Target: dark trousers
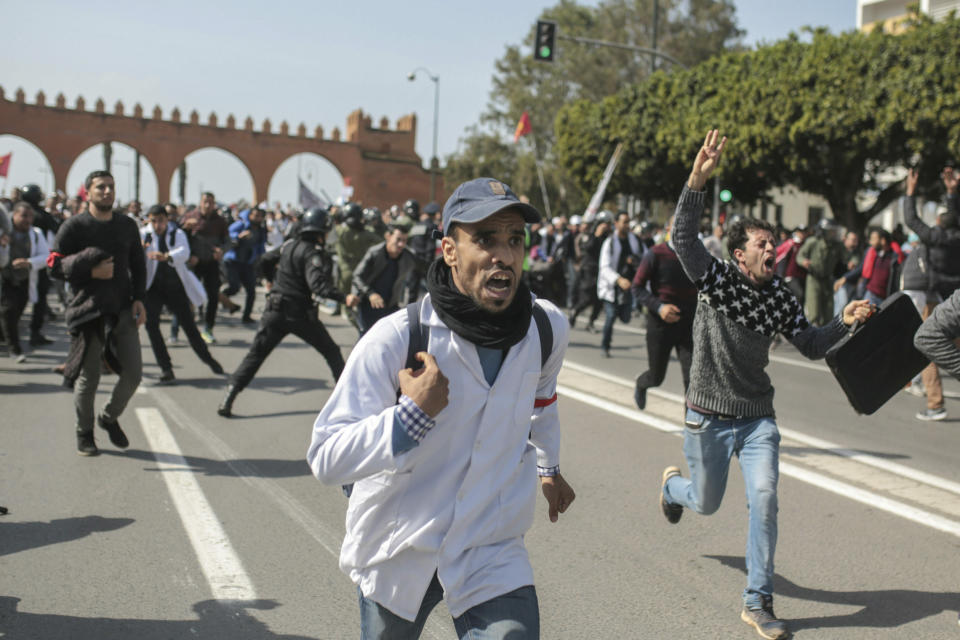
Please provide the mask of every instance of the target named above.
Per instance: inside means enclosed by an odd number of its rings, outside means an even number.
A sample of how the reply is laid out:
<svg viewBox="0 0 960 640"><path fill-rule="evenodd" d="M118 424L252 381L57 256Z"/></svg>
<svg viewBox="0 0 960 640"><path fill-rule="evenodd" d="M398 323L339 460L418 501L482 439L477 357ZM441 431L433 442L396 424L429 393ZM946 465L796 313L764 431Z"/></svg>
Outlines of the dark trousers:
<svg viewBox="0 0 960 640"><path fill-rule="evenodd" d="M46 317L50 312L49 306L47 300L47 295L51 286L51 281L45 270L41 270L38 274L37 285L37 300L34 304L30 326L31 336L39 333Z"/></svg>
<svg viewBox="0 0 960 640"><path fill-rule="evenodd" d="M333 340L324 326L316 316L315 307L300 307L270 300L267 308L261 316L259 328L253 339L250 349L231 378L231 383L240 391L249 384L264 361L285 336L292 333L317 350L326 360L335 380L339 379L345 363L339 347Z"/></svg>
<svg viewBox="0 0 960 640"><path fill-rule="evenodd" d="M684 391L688 387L693 345L692 324L692 311L691 316L674 323L668 323L657 317L649 316L647 322L646 342L648 359L648 369L638 377L638 386L645 388L657 387L663 382L672 351L675 347L682 372Z"/></svg>
<svg viewBox="0 0 960 640"><path fill-rule="evenodd" d="M602 332L601 346L604 351L609 351L611 345L612 339L614 321L618 318L624 323L629 323L631 317L633 306L633 299L632 294L628 291L620 291L615 294L617 302L612 302L604 300L603 304L605 315L605 320Z"/></svg>
<svg viewBox="0 0 960 640"><path fill-rule="evenodd" d="M357 319L361 336L365 334L378 320L391 314L399 309L397 305L389 306L380 309L376 309L371 306L367 300L363 300L358 307Z"/></svg>
<svg viewBox="0 0 960 640"><path fill-rule="evenodd" d="M14 284L5 280L0 287L0 324L11 353L18 356L22 351L19 334L19 321L28 302L29 294L29 281L26 280L18 284Z"/></svg>
<svg viewBox="0 0 960 640"><path fill-rule="evenodd" d="M228 285L223 291L227 296L231 296L237 293L241 287L245 290L245 300L243 308L243 318L249 318L252 311L255 298L256 278L255 265L242 262L230 261L225 263L228 280ZM208 304L216 305L216 302L208 301Z"/></svg>
<svg viewBox="0 0 960 640"><path fill-rule="evenodd" d="M213 359L206 344L201 335L191 312L189 300L180 281L163 286L156 279L146 294L144 302L147 314L146 329L157 364L162 370L171 369L172 363L159 325L161 310L164 304L179 321L193 350L202 362L209 364Z"/></svg>
<svg viewBox="0 0 960 640"><path fill-rule="evenodd" d="M194 269L195 274L201 282L206 293L208 301L205 306L205 328L211 332L215 324L221 282L220 265L217 261L212 260L205 262L198 262Z"/></svg>

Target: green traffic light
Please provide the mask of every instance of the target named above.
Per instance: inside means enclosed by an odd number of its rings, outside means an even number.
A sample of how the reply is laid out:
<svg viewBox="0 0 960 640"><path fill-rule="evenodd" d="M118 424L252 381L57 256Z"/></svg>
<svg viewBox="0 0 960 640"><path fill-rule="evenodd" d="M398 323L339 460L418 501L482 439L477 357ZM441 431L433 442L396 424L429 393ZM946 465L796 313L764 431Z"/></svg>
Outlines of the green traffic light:
<svg viewBox="0 0 960 640"><path fill-rule="evenodd" d="M551 54L551 50L550 47L546 46L542 46L539 51L541 59L542 58L549 58Z"/></svg>
<svg viewBox="0 0 960 640"><path fill-rule="evenodd" d="M729 202L732 200L733 196L732 192L728 189L724 189L720 192L719 197L722 202Z"/></svg>

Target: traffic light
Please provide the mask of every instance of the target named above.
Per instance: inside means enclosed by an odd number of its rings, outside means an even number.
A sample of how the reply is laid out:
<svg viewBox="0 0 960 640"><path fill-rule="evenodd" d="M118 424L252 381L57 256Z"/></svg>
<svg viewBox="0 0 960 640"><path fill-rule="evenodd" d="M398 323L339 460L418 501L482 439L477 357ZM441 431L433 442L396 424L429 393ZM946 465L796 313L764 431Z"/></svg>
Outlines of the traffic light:
<svg viewBox="0 0 960 640"><path fill-rule="evenodd" d="M730 202L733 198L732 191L728 189L724 189L720 191L719 196L720 201L726 203Z"/></svg>
<svg viewBox="0 0 960 640"><path fill-rule="evenodd" d="M536 26L536 34L534 46L534 59L544 61L552 62L554 58L556 34L556 23L551 21L538 20Z"/></svg>

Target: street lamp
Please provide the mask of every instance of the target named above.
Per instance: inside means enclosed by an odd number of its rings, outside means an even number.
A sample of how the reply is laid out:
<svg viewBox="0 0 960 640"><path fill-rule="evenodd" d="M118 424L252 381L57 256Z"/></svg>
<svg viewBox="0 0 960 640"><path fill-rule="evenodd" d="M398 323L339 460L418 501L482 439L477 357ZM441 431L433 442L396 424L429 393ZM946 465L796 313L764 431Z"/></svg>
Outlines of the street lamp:
<svg viewBox="0 0 960 640"><path fill-rule="evenodd" d="M435 85L434 113L433 126L433 154L431 159L430 176L430 201L436 202L436 175L439 164L437 153L438 131L439 88L439 76L434 74L424 67L419 67L408 74L408 80L412 82L416 79L416 73L422 70Z"/></svg>

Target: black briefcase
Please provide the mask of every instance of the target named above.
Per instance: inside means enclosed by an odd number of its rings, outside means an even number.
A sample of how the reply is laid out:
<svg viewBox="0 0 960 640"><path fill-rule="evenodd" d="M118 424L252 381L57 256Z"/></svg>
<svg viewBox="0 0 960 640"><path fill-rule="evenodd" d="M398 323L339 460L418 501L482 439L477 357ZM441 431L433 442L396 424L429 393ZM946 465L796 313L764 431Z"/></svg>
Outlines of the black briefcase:
<svg viewBox="0 0 960 640"><path fill-rule="evenodd" d="M854 409L861 414L871 415L898 392L930 362L913 346L913 338L921 323L921 319L909 297L902 292L897 292L883 302L876 313L861 325L855 323L847 334L829 349L825 359Z"/></svg>

